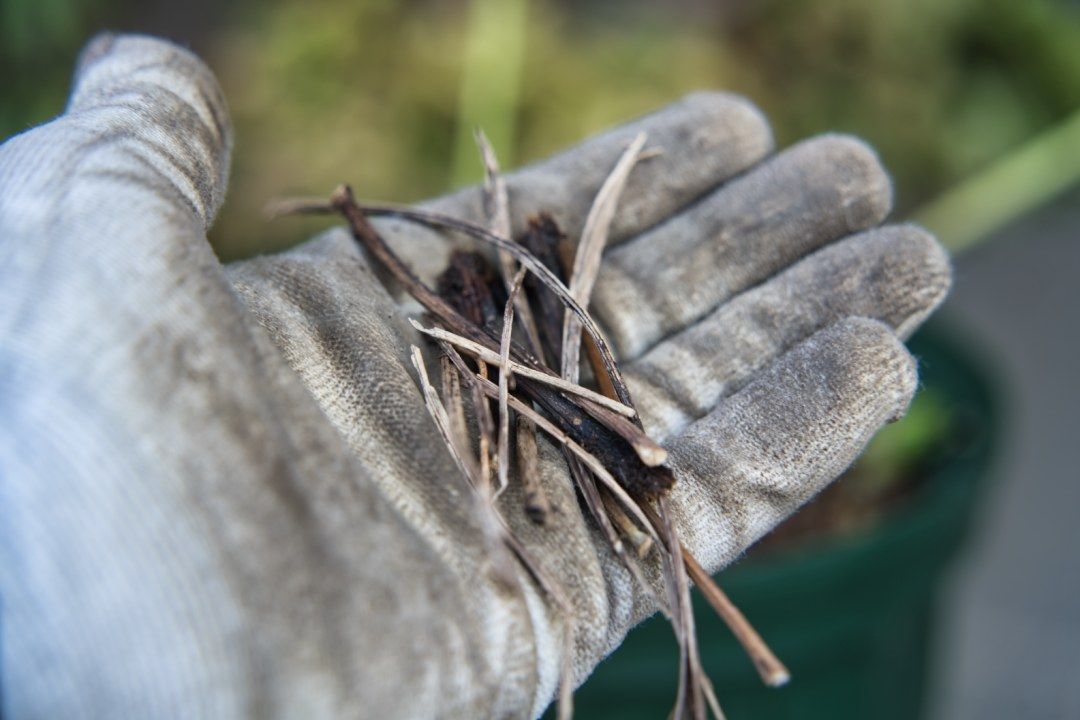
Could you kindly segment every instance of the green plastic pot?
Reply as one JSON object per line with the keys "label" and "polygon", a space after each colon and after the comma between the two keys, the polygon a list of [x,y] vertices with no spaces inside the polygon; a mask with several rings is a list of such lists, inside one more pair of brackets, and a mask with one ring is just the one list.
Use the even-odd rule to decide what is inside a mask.
{"label": "green plastic pot", "polygon": [[[950,563],[964,543],[991,461],[998,416],[990,384],[969,355],[934,330],[920,334],[910,345],[920,361],[923,386],[934,389],[953,417],[947,448],[913,497],[871,530],[761,557],[749,556],[716,578],[793,673],[793,680],[782,689],[765,688],[726,627],[699,598],[695,598],[702,659],[729,719],[772,718],[864,718],[909,720],[920,716],[924,708],[937,601]],[[583,718],[665,718],[672,707],[676,685],[677,649],[669,624],[656,616],[631,633],[624,643],[575,694],[576,714]]]}

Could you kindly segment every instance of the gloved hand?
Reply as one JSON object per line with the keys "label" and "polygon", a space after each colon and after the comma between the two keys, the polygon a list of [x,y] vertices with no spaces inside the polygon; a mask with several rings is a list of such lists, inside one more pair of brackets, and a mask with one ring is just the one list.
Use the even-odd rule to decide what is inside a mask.
{"label": "gloved hand", "polygon": [[[5,717],[119,716],[468,717],[536,716],[552,698],[563,653],[571,653],[578,683],[652,607],[581,511],[557,453],[546,445],[543,481],[558,510],[541,529],[524,519],[519,485],[512,477],[499,509],[539,563],[566,588],[574,614],[572,648],[561,643],[564,618],[522,572],[518,591],[493,581],[481,526],[427,413],[408,359],[408,345],[421,343],[400,303],[343,228],[331,230],[289,252],[222,268],[206,240],[206,230],[224,197],[231,141],[224,101],[211,73],[192,55],[160,40],[101,36],[84,51],[66,114],[6,142],[0,150],[0,549]],[[573,238],[599,185],[633,135],[642,129],[661,154],[635,168],[619,207],[592,308],[611,337],[648,430],[669,448],[677,482],[670,499],[684,542],[711,572],[722,567],[841,472],[881,424],[902,415],[916,386],[914,363],[900,342],[941,302],[951,279],[948,260],[931,236],[912,225],[875,228],[891,209],[890,181],[870,149],[849,137],[821,136],[771,157],[771,133],[761,114],[741,98],[712,93],[695,95],[508,177],[514,226],[536,210],[549,210]],[[429,281],[448,259],[448,239],[397,221],[376,221],[387,240]],[[480,193],[470,188],[428,206],[482,223]]]}

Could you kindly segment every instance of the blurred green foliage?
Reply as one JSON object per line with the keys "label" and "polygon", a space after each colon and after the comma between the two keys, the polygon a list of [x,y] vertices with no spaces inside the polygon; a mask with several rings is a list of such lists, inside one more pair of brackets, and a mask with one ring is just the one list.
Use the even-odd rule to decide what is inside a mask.
{"label": "blurred green foliage", "polygon": [[[257,211],[268,196],[300,192],[322,194],[342,179],[351,181],[364,196],[410,201],[448,190],[451,183],[479,179],[479,161],[462,169],[461,142],[473,125],[513,129],[512,137],[496,132],[495,145],[506,166],[537,159],[587,135],[701,88],[723,88],[749,96],[770,115],[780,146],[829,129],[859,134],[876,146],[895,177],[901,212],[918,205],[1080,107],[1080,25],[1072,7],[1046,0],[910,0],[722,3],[674,12],[666,4],[529,2],[525,19],[524,50],[486,64],[488,85],[506,95],[507,64],[521,63],[514,107],[461,93],[471,28],[514,36],[515,28],[470,21],[467,3],[320,0],[300,6],[284,3],[263,5],[242,28],[223,32],[212,59],[231,99],[238,135],[233,197],[213,238],[227,258],[296,242],[308,226],[261,224]],[[484,69],[469,73],[467,85],[484,87]]]}
{"label": "blurred green foliage", "polygon": [[[876,146],[894,175],[901,212],[923,202],[1080,108],[1080,26],[1076,7],[1059,0],[817,0],[800,4],[778,0],[673,3],[530,0],[315,0],[304,2],[242,0],[210,14],[199,0],[190,9],[202,18],[186,25],[177,39],[201,51],[220,76],[232,109],[237,136],[232,189],[212,239],[224,259],[274,250],[299,240],[316,225],[299,222],[265,223],[260,211],[267,198],[296,193],[324,194],[339,181],[350,180],[362,195],[410,202],[479,177],[479,162],[469,165],[466,143],[474,123],[488,128],[505,166],[536,159],[587,135],[704,87],[745,93],[769,114],[780,146],[828,129],[857,133]],[[169,3],[92,0],[0,0],[0,73],[5,77],[0,105],[0,131],[6,136],[61,111],[76,48],[100,26],[162,30],[147,21]]]}
{"label": "blurred green foliage", "polygon": [[0,0],[0,138],[19,132],[60,113],[63,109],[76,50],[86,38],[87,28],[96,18],[97,0]]}

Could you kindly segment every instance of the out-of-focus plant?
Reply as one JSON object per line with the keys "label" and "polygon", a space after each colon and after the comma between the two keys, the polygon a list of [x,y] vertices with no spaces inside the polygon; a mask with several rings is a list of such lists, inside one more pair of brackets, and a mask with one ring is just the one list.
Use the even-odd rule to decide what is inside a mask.
{"label": "out-of-focus plant", "polygon": [[988,167],[932,200],[918,211],[914,218],[934,231],[951,252],[960,252],[1002,226],[1030,211],[1074,185],[1080,177],[1080,108],[1067,119],[994,162]]}
{"label": "out-of-focus plant", "polygon": [[422,13],[392,1],[318,0],[304,4],[280,3],[260,6],[242,26],[222,36],[211,61],[225,88],[236,130],[232,186],[236,189],[212,234],[220,253],[227,258],[275,249],[300,239],[309,228],[297,223],[264,223],[260,209],[269,198],[285,194],[322,193],[346,179],[364,196],[412,201],[444,190],[448,183],[458,105],[462,39],[461,15],[456,6],[425,5]]}
{"label": "out-of-focus plant", "polygon": [[[306,3],[237,1],[229,13],[200,11],[191,28],[225,86],[237,127],[233,192],[212,238],[225,259],[276,249],[301,238],[312,226],[264,223],[259,212],[266,199],[279,194],[320,193],[347,178],[364,194],[409,202],[480,177],[479,162],[470,165],[468,139],[474,123],[487,128],[507,166],[540,157],[592,132],[663,104],[694,88],[720,88],[746,94],[768,112],[781,146],[815,133],[836,129],[860,134],[877,147],[896,179],[901,213],[921,205],[1080,108],[1080,10],[1062,0],[847,0],[653,3],[561,2],[554,0],[316,0]],[[0,0],[0,133],[6,136],[61,110],[76,49],[101,25],[135,29],[167,5],[166,0]],[[1050,190],[1070,181],[1051,155],[1022,173],[1006,171],[992,189],[1002,200],[947,205],[932,218],[947,233],[959,223],[965,242],[1009,217],[999,212],[979,223],[960,222],[954,215],[1000,206],[1024,193],[1025,203],[1009,202],[1016,212],[1041,200],[1035,186]]]}
{"label": "out-of-focus plant", "polygon": [[512,167],[515,161],[517,112],[521,87],[521,66],[524,53],[528,0],[470,0],[469,23],[466,33],[454,155],[454,183],[461,184],[475,179],[477,152],[474,136],[475,128],[481,124],[488,139],[505,165]]}
{"label": "out-of-focus plant", "polygon": [[0,140],[60,113],[63,107],[74,54],[82,41],[92,19],[100,15],[101,4],[100,0],[0,0],[0,91]]}
{"label": "out-of-focus plant", "polygon": [[[852,0],[828,0],[797,5],[773,1],[742,5],[745,17],[736,16],[734,37],[761,61],[758,66],[767,80],[760,100],[776,122],[781,138],[792,139],[828,128],[848,130],[867,138],[878,149],[896,179],[900,212],[935,199],[942,191],[978,172],[985,175],[977,185],[966,186],[947,203],[936,203],[920,215],[954,250],[972,243],[1021,213],[1048,199],[1078,178],[1075,122],[1068,118],[1080,109],[1080,23],[1077,8],[1060,2],[993,0],[921,0],[863,3]],[[1041,133],[1039,144],[1026,142]]]}
{"label": "out-of-focus plant", "polygon": [[[226,258],[275,248],[299,239],[301,228],[261,224],[257,211],[267,197],[284,193],[321,192],[346,178],[364,195],[410,201],[480,178],[479,162],[469,165],[467,139],[473,123],[495,130],[496,148],[509,164],[538,158],[584,136],[703,87],[745,93],[768,113],[781,145],[826,130],[858,133],[876,146],[895,177],[900,212],[916,207],[1080,107],[1080,29],[1074,8],[1052,0],[909,0],[724,3],[681,14],[654,3],[554,3],[550,0],[515,0],[509,6],[486,0],[465,3],[318,0],[302,6],[281,2],[251,6],[251,19],[220,37],[213,63],[224,79],[238,129],[234,192],[215,237]],[[524,26],[523,40],[512,53],[504,47]]]}

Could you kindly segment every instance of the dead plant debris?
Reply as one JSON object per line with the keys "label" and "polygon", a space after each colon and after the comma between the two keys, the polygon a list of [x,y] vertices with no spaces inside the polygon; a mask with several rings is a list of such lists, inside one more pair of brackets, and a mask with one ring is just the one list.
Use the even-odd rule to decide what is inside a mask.
{"label": "dead plant debris", "polygon": [[[413,346],[411,356],[428,411],[475,498],[490,545],[492,571],[503,584],[516,582],[506,559],[514,557],[564,617],[563,667],[557,716],[571,716],[572,614],[566,591],[531,558],[495,505],[495,499],[514,478],[522,484],[525,515],[537,525],[545,525],[553,511],[539,478],[536,431],[543,431],[563,452],[580,499],[618,557],[671,622],[680,649],[680,670],[673,717],[703,720],[708,712],[724,717],[699,658],[689,591],[691,580],[734,633],[768,686],[785,684],[790,675],[745,618],[679,540],[666,498],[675,481],[664,448],[646,435],[610,347],[587,308],[619,199],[636,163],[661,152],[645,149],[646,137],[641,133],[630,142],[597,194],[577,245],[570,242],[550,214],[531,217],[522,236],[512,239],[508,192],[494,153],[482,132],[476,135],[485,169],[484,200],[487,228],[446,215],[397,206],[360,204],[348,186],[338,187],[328,202],[303,200],[278,203],[274,213],[336,212],[345,218],[355,239],[427,312],[423,321],[411,323],[434,344],[441,372],[442,397],[431,383],[421,349]],[[367,219],[372,216],[393,216],[434,228],[459,233],[495,250],[495,265],[480,250],[455,252],[433,291],[390,248]],[[643,561],[657,562],[662,570],[663,596],[656,596],[638,564]],[[584,346],[597,391],[579,384],[581,350]],[[516,446],[517,474],[510,475],[510,444]],[[470,441],[466,412],[473,418],[476,440]]]}

